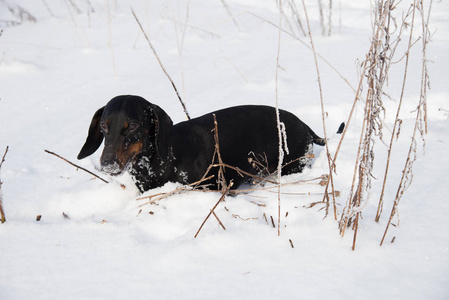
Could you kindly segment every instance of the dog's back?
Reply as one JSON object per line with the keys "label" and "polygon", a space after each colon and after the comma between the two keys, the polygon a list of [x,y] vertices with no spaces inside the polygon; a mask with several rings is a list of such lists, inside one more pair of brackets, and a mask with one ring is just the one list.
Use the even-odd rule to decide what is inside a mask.
{"label": "dog's back", "polygon": [[[214,125],[213,113],[217,121],[220,154],[224,163],[238,168],[253,175],[259,172],[271,173],[276,170],[278,164],[279,150],[279,142],[275,107],[251,105],[243,105],[219,110],[194,119],[176,124],[173,128],[175,156],[179,164],[190,163],[190,167],[185,164],[185,168],[190,168],[189,173],[193,182],[200,179],[212,161],[215,149],[215,142],[213,133]],[[284,167],[282,171],[283,175],[297,172],[301,172],[308,160],[299,158],[309,153],[312,143],[323,145],[324,141],[315,134],[310,128],[294,115],[284,110],[280,110],[280,122],[284,124],[287,142],[285,149],[289,151],[284,156],[283,165],[295,160],[296,161]],[[228,181],[234,179],[236,186],[245,179],[232,170],[227,170],[226,177]]]}

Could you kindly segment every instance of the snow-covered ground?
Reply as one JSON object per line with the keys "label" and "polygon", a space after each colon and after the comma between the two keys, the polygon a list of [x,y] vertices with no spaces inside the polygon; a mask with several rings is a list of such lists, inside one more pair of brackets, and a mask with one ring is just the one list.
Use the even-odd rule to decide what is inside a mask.
{"label": "snow-covered ground", "polygon": [[[235,104],[275,104],[275,78],[278,37],[279,10],[274,0],[113,1],[76,1],[80,12],[68,1],[16,1],[36,18],[37,22],[24,22],[18,26],[4,26],[0,41],[0,153],[11,146],[1,170],[3,201],[7,222],[0,225],[0,299],[388,299],[449,299],[449,204],[448,200],[449,50],[449,2],[433,1],[430,23],[434,35],[428,49],[431,89],[428,93],[428,133],[425,137],[425,149],[419,142],[413,182],[399,204],[399,218],[395,218],[383,246],[379,246],[389,216],[408,148],[419,93],[421,63],[420,42],[413,48],[403,109],[401,136],[394,150],[384,212],[379,223],[374,222],[387,149],[378,140],[372,191],[364,210],[358,233],[356,250],[352,251],[352,230],[341,237],[332,214],[326,218],[322,206],[306,207],[322,198],[323,187],[317,185],[283,186],[284,193],[311,193],[307,195],[281,195],[281,236],[271,225],[270,216],[277,217],[277,194],[263,191],[230,197],[215,210],[227,230],[222,229],[214,218],[210,218],[195,240],[194,235],[210,210],[220,197],[219,193],[192,192],[169,197],[153,205],[144,205],[130,179],[126,175],[106,184],[43,151],[49,149],[93,171],[97,165],[100,153],[82,161],[75,159],[85,140],[89,123],[95,111],[118,94],[137,94],[160,106],[178,123],[186,118],[172,87],[159,66],[131,13],[130,4],[142,23],[161,59],[180,91],[192,117]],[[306,1],[316,48],[353,86],[357,86],[358,68],[370,46],[371,26],[369,1],[334,1],[332,36],[322,37],[316,1]],[[319,134],[323,135],[320,100],[313,54],[305,45],[309,43],[290,18],[292,28],[283,20],[283,27],[298,38],[282,33],[280,49],[279,106],[294,113]],[[346,120],[354,98],[352,90],[330,67],[319,60],[330,151],[334,151],[341,136],[334,134],[340,123]],[[340,192],[337,209],[340,216],[349,194],[363,110],[360,103],[337,161],[336,189]],[[385,131],[387,136],[399,97],[404,60],[391,68],[388,91],[393,100],[384,99],[387,112]],[[283,177],[285,183],[317,177],[327,173],[327,161],[323,149],[315,146],[316,160],[304,173]],[[145,195],[171,191],[180,185],[171,183]],[[0,20],[13,19],[2,0],[0,10]],[[305,20],[301,2],[296,1],[304,26]]]}

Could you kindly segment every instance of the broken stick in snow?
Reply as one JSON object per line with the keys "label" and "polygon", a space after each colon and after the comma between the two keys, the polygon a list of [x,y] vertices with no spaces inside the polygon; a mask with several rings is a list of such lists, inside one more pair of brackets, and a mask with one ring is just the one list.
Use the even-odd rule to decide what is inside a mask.
{"label": "broken stick in snow", "polygon": [[191,119],[186,107],[183,101],[180,96],[175,84],[168,73],[165,69],[155,49],[152,44],[143,28],[143,27],[133,9],[131,7],[131,11],[143,34],[149,45],[159,64],[164,73],[170,81],[181,104],[188,120],[190,120]]}
{"label": "broken stick in snow", "polygon": [[[1,179],[0,180],[0,219],[1,223],[5,223],[6,221],[6,220],[4,212],[2,203],[3,201],[3,197],[1,188],[2,184]],[[7,146],[4,154],[0,163],[0,171],[2,165],[5,160],[5,157],[9,149],[9,146]]]}
{"label": "broken stick in snow", "polygon": [[101,180],[106,183],[110,183],[109,182],[99,176],[88,170],[75,164],[55,153],[47,150],[44,150],[45,152],[53,155],[65,161],[73,166],[86,172]]}

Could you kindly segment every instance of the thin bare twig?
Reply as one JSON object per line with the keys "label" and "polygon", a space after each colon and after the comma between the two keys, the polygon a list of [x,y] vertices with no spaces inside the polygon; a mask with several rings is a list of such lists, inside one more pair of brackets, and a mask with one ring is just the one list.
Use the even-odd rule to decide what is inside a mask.
{"label": "thin bare twig", "polygon": [[226,0],[221,0],[222,4],[230,18],[231,18],[235,26],[238,30],[239,32],[241,31],[239,26],[235,18],[234,18],[230,8],[229,7],[225,1]]}
{"label": "thin bare twig", "polygon": [[[223,192],[222,195],[214,206],[206,217],[205,219],[198,230],[194,237],[195,238],[196,238],[206,222],[212,213],[214,213],[215,208],[216,208],[221,201],[223,201],[228,192],[232,186],[233,184],[232,180]],[[223,227],[224,229],[224,226]]]}
{"label": "thin bare twig", "polygon": [[[1,188],[2,184],[1,178],[0,180],[0,219],[1,223],[5,223],[6,221],[5,212],[4,214],[3,205],[3,196]],[[5,159],[6,155],[9,149],[9,146],[7,146],[5,150],[4,154],[0,163],[0,171],[2,166]]]}
{"label": "thin bare twig", "polygon": [[326,125],[325,120],[325,114],[323,96],[319,67],[317,58],[317,54],[315,48],[311,32],[309,20],[306,6],[304,0],[302,0],[303,7],[305,14],[310,42],[314,58],[318,84],[320,96],[321,109],[322,117],[322,122],[324,134],[324,138],[326,142],[325,145],[329,171],[329,181],[331,185],[332,192],[334,216],[335,220],[337,219],[335,194],[333,182],[333,175],[332,170],[334,165],[334,161],[332,161],[327,141]]}
{"label": "thin bare twig", "polygon": [[282,0],[279,0],[279,22],[278,43],[276,63],[275,82],[276,107],[276,118],[278,137],[279,141],[278,142],[279,155],[278,153],[277,179],[278,183],[277,185],[278,199],[278,236],[280,236],[280,232],[281,206],[281,178],[282,164],[284,156],[284,150],[283,148],[287,149],[287,145],[283,145],[283,141],[281,129],[281,124],[279,112],[279,108],[278,101],[279,103],[278,82],[278,74],[280,66],[279,62],[281,42],[282,24],[282,14],[283,16]]}
{"label": "thin bare twig", "polygon": [[186,107],[177,89],[175,84],[168,73],[165,69],[158,55],[149,38],[144,30],[142,25],[139,20],[132,7],[131,8],[132,13],[140,28],[151,49],[164,73],[167,77],[171,83],[180,102],[183,108],[185,114],[188,120],[190,120],[191,119]]}
{"label": "thin bare twig", "polygon": [[45,152],[55,156],[65,161],[71,165],[90,174],[106,183],[110,183],[109,182],[92,172],[71,162],[63,157],[55,153],[48,150],[44,150]]}

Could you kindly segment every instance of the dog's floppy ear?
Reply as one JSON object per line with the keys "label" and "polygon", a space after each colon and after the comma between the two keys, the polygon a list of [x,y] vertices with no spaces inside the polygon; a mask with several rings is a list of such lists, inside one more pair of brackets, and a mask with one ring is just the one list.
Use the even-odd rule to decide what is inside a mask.
{"label": "dog's floppy ear", "polygon": [[152,126],[154,126],[154,146],[155,144],[157,154],[162,158],[165,159],[169,156],[169,137],[171,129],[173,123],[170,117],[166,113],[166,112],[156,105],[150,103],[148,114],[149,112],[149,121]]}
{"label": "dog's floppy ear", "polygon": [[101,131],[100,126],[100,121],[104,110],[104,106],[95,113],[93,117],[89,128],[88,135],[85,143],[77,157],[79,160],[91,155],[99,148],[102,142],[104,137]]}

